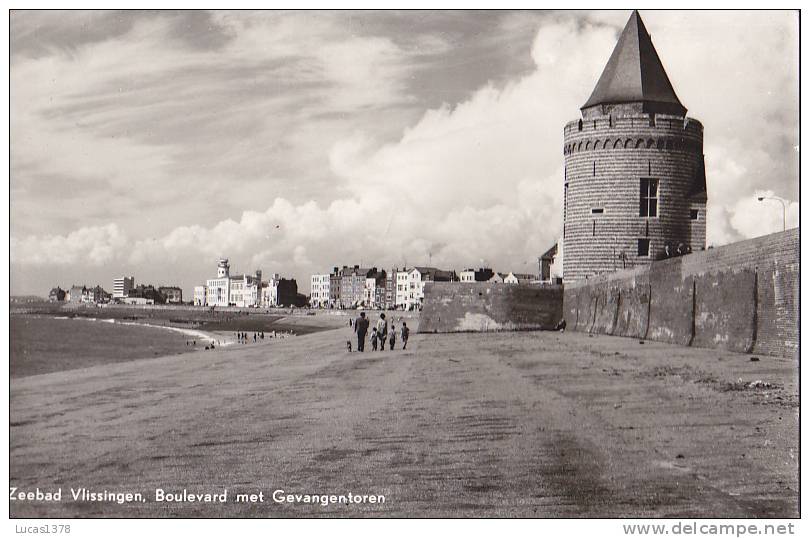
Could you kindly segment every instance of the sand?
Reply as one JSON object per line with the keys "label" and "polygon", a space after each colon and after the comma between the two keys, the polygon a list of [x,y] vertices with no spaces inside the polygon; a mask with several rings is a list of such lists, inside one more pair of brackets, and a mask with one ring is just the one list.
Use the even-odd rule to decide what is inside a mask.
{"label": "sand", "polygon": [[[408,351],[347,354],[344,341],[351,335],[346,318],[334,317],[335,329],[251,346],[108,365],[11,380],[10,485],[30,489],[79,488],[142,493],[145,503],[12,501],[11,516],[188,517],[524,516],[529,517],[792,517],[798,514],[798,379],[796,361],[766,357],[753,363],[747,355],[586,334],[540,332],[411,336]],[[382,504],[305,504],[272,501],[275,489],[291,493],[372,494],[386,497]],[[154,502],[157,488],[175,492],[230,493],[227,503]],[[235,493],[265,493],[265,502],[233,502]]]}

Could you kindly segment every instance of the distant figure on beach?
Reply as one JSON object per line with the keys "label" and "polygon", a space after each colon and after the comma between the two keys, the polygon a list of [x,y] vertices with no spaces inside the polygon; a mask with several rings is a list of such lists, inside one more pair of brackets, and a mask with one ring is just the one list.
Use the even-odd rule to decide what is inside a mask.
{"label": "distant figure on beach", "polygon": [[380,313],[380,318],[376,324],[377,332],[381,350],[385,351],[385,346],[388,329],[387,321],[386,321],[384,313]]}
{"label": "distant figure on beach", "polygon": [[254,331],[253,339],[254,343],[257,341],[257,335]]}
{"label": "distant figure on beach", "polygon": [[360,353],[364,351],[365,336],[369,326],[369,322],[365,316],[365,312],[361,312],[360,316],[354,323],[354,329],[357,335],[358,343],[357,349]]}
{"label": "distant figure on beach", "polygon": [[263,330],[260,334],[260,338],[263,339],[264,339],[264,334]]}
{"label": "distant figure on beach", "polygon": [[395,324],[392,322],[388,335],[390,346],[390,350],[394,350],[396,337],[396,331]]}
{"label": "distant figure on beach", "polygon": [[378,335],[376,327],[372,328],[372,333],[370,338],[372,349],[372,351],[376,351],[378,346]]}
{"label": "distant figure on beach", "polygon": [[401,330],[401,336],[403,343],[403,350],[406,349],[409,335],[409,328],[408,328],[406,323],[404,321]]}

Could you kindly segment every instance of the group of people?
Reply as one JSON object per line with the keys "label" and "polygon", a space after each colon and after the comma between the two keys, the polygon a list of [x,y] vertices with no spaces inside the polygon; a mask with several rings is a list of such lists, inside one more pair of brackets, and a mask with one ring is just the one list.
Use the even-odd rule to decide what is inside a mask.
{"label": "group of people", "polygon": [[[248,343],[248,333],[244,332],[238,332],[236,334],[238,342],[243,343]],[[254,344],[259,339],[264,339],[264,332],[262,331],[260,332],[254,332],[253,337]]]}
{"label": "group of people", "polygon": [[[385,313],[381,313],[379,319],[376,324],[372,329],[370,339],[372,347],[372,351],[380,350],[385,350],[387,341],[390,350],[394,350],[397,337],[397,332],[396,325],[392,320],[390,328],[386,319]],[[353,327],[357,337],[357,351],[364,352],[365,342],[366,337],[371,322],[366,317],[365,312],[361,312],[359,318],[354,322]],[[402,349],[407,349],[407,345],[409,334],[409,329],[404,321],[399,332],[403,345]],[[351,351],[351,342],[348,342],[348,350]]]}

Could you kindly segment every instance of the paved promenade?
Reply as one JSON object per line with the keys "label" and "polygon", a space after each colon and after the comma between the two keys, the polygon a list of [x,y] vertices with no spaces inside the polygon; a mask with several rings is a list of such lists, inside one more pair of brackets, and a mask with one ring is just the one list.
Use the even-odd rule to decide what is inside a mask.
{"label": "paved promenade", "polygon": [[[537,332],[488,334],[417,335],[412,328],[411,349],[362,354],[345,352],[349,327],[252,346],[107,365],[11,380],[11,485],[23,490],[64,491],[61,502],[13,501],[11,516],[246,517],[345,516],[485,516],[572,517],[665,516],[728,517],[791,516],[797,515],[798,431],[797,367],[794,361],[691,348],[588,334]],[[275,489],[290,494],[383,495],[384,504],[309,504],[272,501]],[[73,502],[70,488],[142,494],[145,502]],[[228,493],[228,502],[154,502],[157,488],[167,492]],[[265,502],[235,502],[235,494],[262,492]]]}

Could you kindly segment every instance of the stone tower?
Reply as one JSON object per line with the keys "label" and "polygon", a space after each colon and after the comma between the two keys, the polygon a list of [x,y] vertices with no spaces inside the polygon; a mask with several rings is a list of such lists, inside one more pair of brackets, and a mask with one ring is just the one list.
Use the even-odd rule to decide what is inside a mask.
{"label": "stone tower", "polygon": [[676,253],[679,247],[684,251],[705,249],[706,217],[706,185],[703,152],[703,128],[699,121],[686,117],[686,109],[678,99],[638,12],[633,11],[593,92],[581,110],[582,118],[568,123],[564,129],[565,176],[564,181],[563,280],[569,282],[595,275],[644,264]]}

